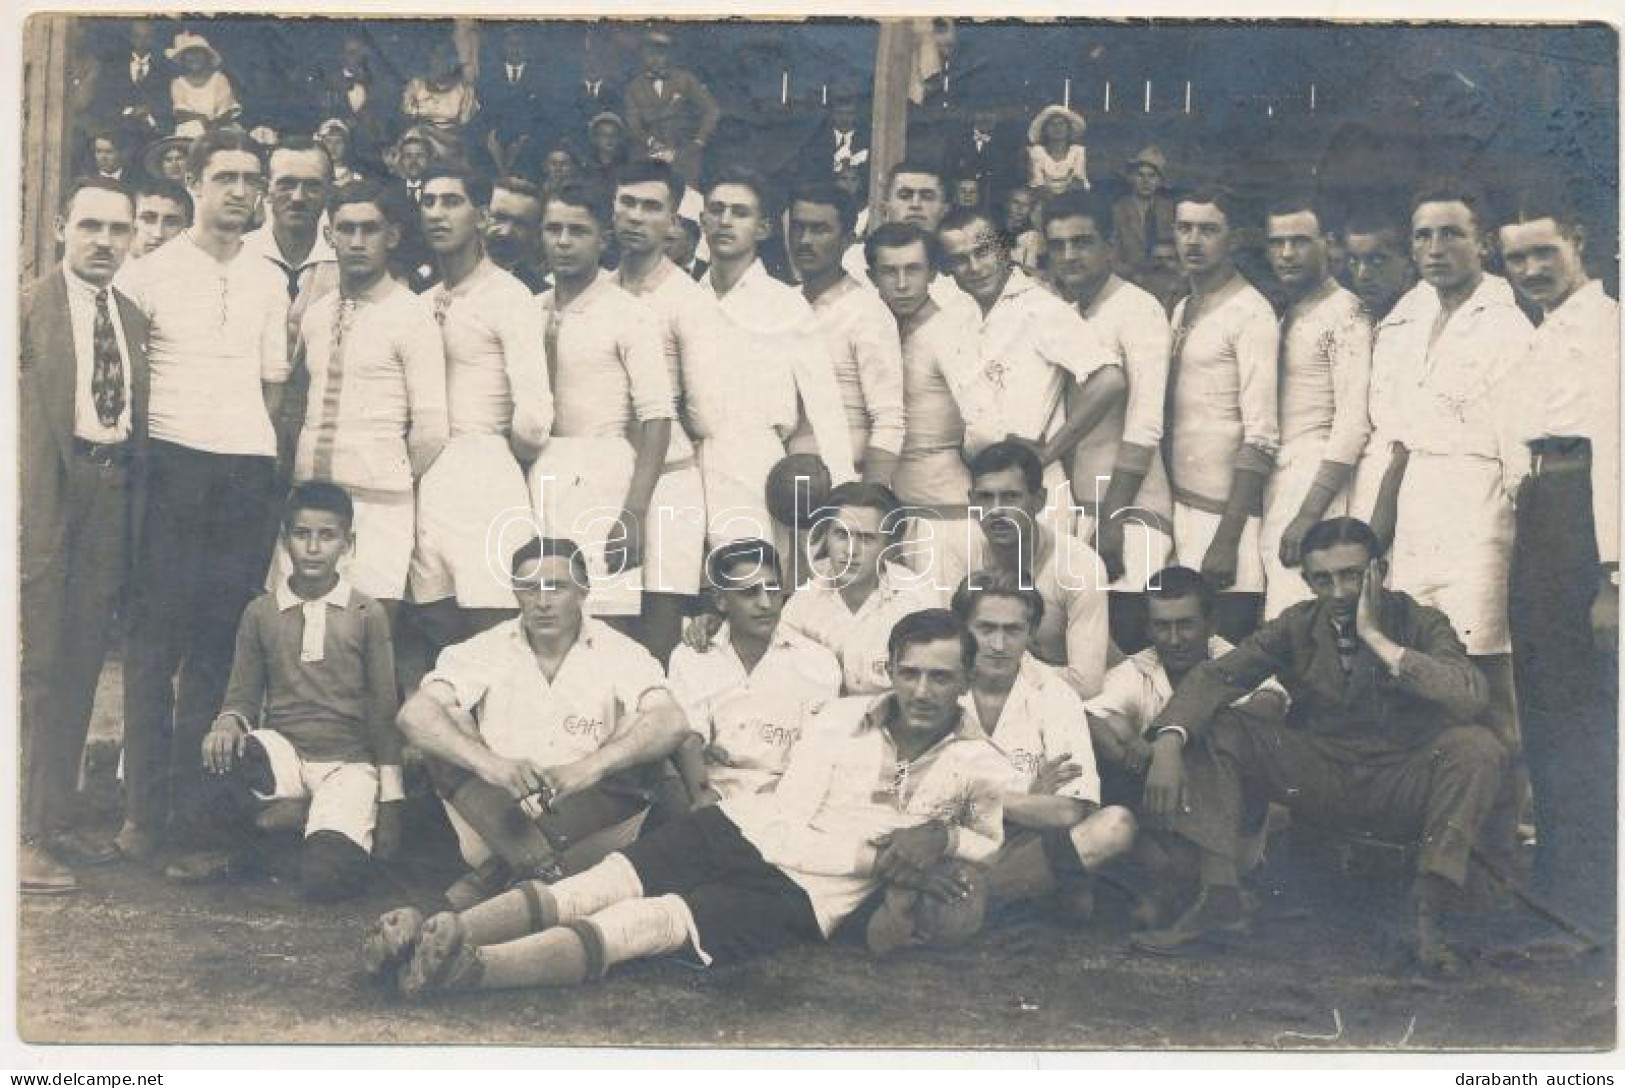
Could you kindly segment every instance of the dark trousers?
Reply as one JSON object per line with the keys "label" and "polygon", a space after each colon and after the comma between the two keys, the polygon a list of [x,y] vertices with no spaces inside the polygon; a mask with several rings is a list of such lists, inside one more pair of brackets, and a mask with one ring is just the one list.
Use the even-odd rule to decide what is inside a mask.
{"label": "dark trousers", "polygon": [[1212,814],[1238,837],[1231,856],[1239,856],[1239,836],[1271,800],[1286,805],[1298,819],[1324,827],[1369,833],[1383,838],[1417,842],[1419,848],[1418,869],[1460,885],[1465,881],[1471,849],[1481,841],[1502,842],[1504,826],[1515,817],[1506,749],[1487,726],[1450,726],[1413,751],[1378,760],[1354,758],[1337,751],[1309,732],[1260,718],[1225,712],[1217,716],[1203,741],[1218,773]]}
{"label": "dark trousers", "polygon": [[272,544],[269,515],[274,489],[272,458],[211,454],[155,440],[149,456],[147,503],[132,576],[129,637],[125,674],[125,766],[128,820],[146,829],[160,832],[171,817],[184,838],[202,818],[201,742],[219,708],[229,674],[237,624],[246,603],[262,589]]}
{"label": "dark trousers", "polygon": [[1589,622],[1590,609],[1600,578],[1595,542],[1589,443],[1581,439],[1542,442],[1537,472],[1525,480],[1518,493],[1516,533],[1509,588],[1509,611],[1519,715],[1534,803],[1537,834],[1535,884],[1567,908],[1580,911],[1596,923],[1606,923],[1614,900],[1617,788],[1616,660],[1599,652]]}
{"label": "dark trousers", "polygon": [[129,503],[128,468],[121,465],[99,465],[77,455],[67,463],[60,516],[47,520],[32,516],[24,494],[21,514],[19,647],[22,761],[22,832],[29,838],[64,829],[71,823],[79,771],[97,684],[126,575]]}

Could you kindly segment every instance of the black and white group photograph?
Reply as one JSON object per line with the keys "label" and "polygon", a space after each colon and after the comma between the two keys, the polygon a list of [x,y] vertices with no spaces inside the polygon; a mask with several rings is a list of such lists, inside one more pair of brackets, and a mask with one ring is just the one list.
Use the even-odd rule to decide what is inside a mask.
{"label": "black and white group photograph", "polygon": [[12,447],[15,727],[15,1021],[4,1029],[36,1065],[63,1044],[476,1044],[539,1048],[1548,1054],[1580,1060],[1616,1048],[1620,412],[1619,27],[1525,9],[1520,21],[1233,18],[961,14],[577,12],[51,11],[16,16],[19,95]]}

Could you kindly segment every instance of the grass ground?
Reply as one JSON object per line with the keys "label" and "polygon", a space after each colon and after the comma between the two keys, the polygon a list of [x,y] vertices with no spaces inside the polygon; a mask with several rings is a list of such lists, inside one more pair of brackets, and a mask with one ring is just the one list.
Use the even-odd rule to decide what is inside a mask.
{"label": "grass ground", "polygon": [[[430,909],[457,866],[448,842],[426,807],[417,812],[417,841],[427,844],[413,863],[382,871],[367,898],[333,908],[304,904],[289,885],[288,850],[272,850],[265,875],[253,880],[190,889],[171,885],[150,868],[124,864],[84,872],[84,890],[72,897],[24,900],[20,918],[19,1033],[28,1042],[217,1043],[502,1043],[526,1045],[1105,1048],[1602,1049],[1615,1041],[1614,967],[1608,954],[1577,965],[1502,969],[1478,962],[1464,979],[1448,984],[1420,980],[1405,966],[1392,902],[1363,882],[1337,881],[1316,890],[1288,884],[1296,918],[1272,907],[1245,945],[1198,959],[1164,960],[1132,954],[1122,904],[1105,895],[1096,924],[1078,932],[1036,914],[992,928],[966,948],[875,961],[851,941],[798,949],[766,961],[702,972],[672,961],[631,966],[581,990],[470,996],[417,1008],[369,989],[355,970],[355,950],[372,917],[403,902]],[[116,706],[116,668],[104,679],[95,730],[104,739],[116,726],[107,708]]]}

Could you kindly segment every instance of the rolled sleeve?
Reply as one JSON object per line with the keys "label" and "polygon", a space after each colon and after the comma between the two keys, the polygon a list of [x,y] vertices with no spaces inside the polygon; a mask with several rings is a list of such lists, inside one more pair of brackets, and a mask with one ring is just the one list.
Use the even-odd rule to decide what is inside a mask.
{"label": "rolled sleeve", "polygon": [[1352,313],[1334,332],[1330,358],[1335,404],[1329,439],[1324,455],[1325,460],[1351,466],[1358,463],[1371,433],[1369,398],[1372,335],[1369,323],[1362,314]]}
{"label": "rolled sleeve", "polygon": [[434,669],[423,677],[419,687],[425,688],[432,683],[439,682],[451,687],[459,707],[471,713],[482,701],[496,680],[497,662],[505,656],[504,649],[496,639],[487,636],[503,631],[504,625],[463,642],[449,646],[440,652]]}
{"label": "rolled sleeve", "polygon": [[670,686],[657,660],[638,644],[631,643],[617,648],[604,662],[604,667],[611,670],[617,701],[629,712],[634,712],[643,698],[653,690],[670,691]]}
{"label": "rolled sleeve", "polygon": [[658,317],[648,306],[634,302],[627,312],[626,323],[620,333],[622,362],[628,376],[635,417],[641,422],[675,418],[675,396],[672,386],[671,372],[667,367]]}
{"label": "rolled sleeve", "polygon": [[904,387],[900,339],[894,319],[883,303],[876,299],[855,325],[855,344],[859,380],[870,425],[868,443],[871,448],[897,455],[902,450],[905,434]]}
{"label": "rolled sleeve", "polygon": [[512,437],[524,446],[539,450],[550,434],[554,419],[554,405],[545,358],[546,323],[540,302],[527,296],[522,303],[505,307],[496,320],[496,330],[502,349],[513,402],[513,412],[510,430]]}
{"label": "rolled sleeve", "polygon": [[1121,343],[1124,352],[1129,388],[1122,440],[1123,444],[1154,450],[1161,442],[1163,435],[1168,373],[1172,339],[1171,329],[1159,308],[1156,313],[1134,320],[1124,330]]}
{"label": "rolled sleeve", "polygon": [[1259,471],[1252,463],[1243,463],[1248,448],[1265,455],[1265,471],[1280,445],[1278,390],[1278,327],[1272,314],[1261,312],[1240,327],[1235,344],[1239,385],[1239,401],[1242,429],[1242,449],[1237,456],[1236,468],[1240,470]]}

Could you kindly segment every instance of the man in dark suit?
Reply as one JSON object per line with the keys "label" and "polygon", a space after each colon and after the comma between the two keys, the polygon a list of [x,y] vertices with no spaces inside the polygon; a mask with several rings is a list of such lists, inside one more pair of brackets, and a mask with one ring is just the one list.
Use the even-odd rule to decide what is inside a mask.
{"label": "man in dark suit", "polygon": [[856,172],[860,190],[867,191],[870,136],[868,120],[861,118],[857,96],[848,90],[840,90],[832,99],[828,122],[817,129],[806,150],[806,162],[819,174],[826,172],[832,179],[848,171]]}
{"label": "man in dark suit", "polygon": [[985,105],[979,105],[971,111],[969,124],[955,136],[949,146],[945,165],[953,179],[976,178],[980,184],[981,193],[990,206],[1001,204],[1011,189],[1022,181],[1020,172],[1023,147],[1008,129],[997,124],[997,113]]}
{"label": "man in dark suit", "polygon": [[98,178],[75,183],[57,224],[65,252],[62,263],[23,291],[20,309],[20,663],[23,807],[20,876],[24,895],[72,892],[79,886],[67,863],[98,863],[117,857],[113,844],[71,829],[79,769],[107,638],[126,579],[146,433],[147,322],[138,309],[110,283],[133,243],[134,200],[121,184]]}
{"label": "man in dark suit", "polygon": [[137,20],[131,23],[127,47],[110,53],[103,59],[97,83],[97,101],[91,112],[105,124],[123,130],[144,143],[170,130],[172,126],[170,94],[170,84],[177,72],[155,47],[157,36],[154,24],[147,20]]}
{"label": "man in dark suit", "polygon": [[483,66],[477,90],[481,108],[479,117],[486,127],[484,145],[491,158],[493,176],[533,173],[545,140],[543,111],[548,101],[542,66],[529,55],[528,44],[521,28],[515,24],[503,28],[500,39],[500,56]]}

